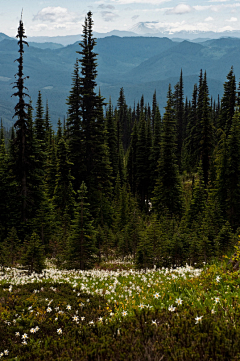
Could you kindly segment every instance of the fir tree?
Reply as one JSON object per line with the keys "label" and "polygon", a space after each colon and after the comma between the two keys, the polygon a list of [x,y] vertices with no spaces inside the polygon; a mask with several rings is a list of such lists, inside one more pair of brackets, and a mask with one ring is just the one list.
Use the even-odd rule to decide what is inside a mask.
{"label": "fir tree", "polygon": [[231,126],[232,119],[235,111],[236,99],[236,83],[235,76],[233,72],[233,67],[231,67],[231,69],[227,76],[227,80],[224,84],[224,93],[221,102],[220,114],[218,118],[218,128],[220,128],[225,131],[227,136],[228,136]]}
{"label": "fir tree", "polygon": [[9,186],[7,179],[7,156],[6,152],[4,135],[2,121],[1,122],[0,144],[0,215],[1,213],[0,222],[0,241],[4,239],[6,235],[7,227],[7,217],[9,217],[8,212],[7,214],[8,196],[7,198]]}
{"label": "fir tree", "polygon": [[130,143],[131,125],[131,120],[129,116],[128,110],[126,102],[123,88],[121,88],[117,104],[118,106],[118,121],[117,126],[118,146],[118,150],[122,141],[123,147],[125,153],[128,148]]}
{"label": "fir tree", "polygon": [[35,131],[37,140],[41,142],[41,147],[43,151],[46,139],[46,132],[44,116],[44,111],[42,103],[42,98],[40,90],[38,93],[38,97],[36,107],[35,127]]}
{"label": "fir tree", "polygon": [[199,136],[198,124],[197,111],[197,97],[198,91],[197,84],[195,84],[194,87],[192,98],[191,106],[189,110],[189,116],[187,125],[186,130],[186,149],[187,157],[186,162],[187,168],[191,171],[196,171],[199,159],[197,152],[198,148]]}
{"label": "fir tree", "polygon": [[181,69],[180,79],[178,83],[176,84],[173,98],[174,104],[176,121],[177,147],[176,153],[178,160],[178,164],[181,169],[181,159],[182,147],[185,136],[186,131],[184,121],[184,112],[183,91],[183,84],[182,71]]}
{"label": "fir tree", "polygon": [[13,226],[10,231],[8,233],[7,237],[4,241],[4,242],[0,243],[0,264],[2,265],[11,266],[11,267],[15,266],[18,260],[20,254],[21,244],[19,238],[18,238],[16,229]]}
{"label": "fir tree", "polygon": [[24,246],[24,252],[21,259],[21,263],[23,266],[27,266],[28,268],[29,273],[35,272],[40,273],[44,269],[45,263],[45,259],[44,248],[38,236],[35,232],[33,232],[29,240],[25,240],[24,243],[23,248]]}
{"label": "fir tree", "polygon": [[149,162],[149,175],[150,177],[149,182],[150,184],[149,193],[151,197],[153,194],[154,186],[155,186],[158,175],[157,169],[160,156],[160,150],[161,130],[161,125],[162,127],[161,121],[161,117],[159,109],[158,105],[156,108],[154,120],[154,132],[152,146]]}
{"label": "fir tree", "polygon": [[[84,179],[89,190],[91,209],[94,213],[93,216],[99,216],[103,208],[99,206],[104,199],[111,198],[111,169],[109,161],[109,157],[103,113],[103,98],[95,93],[97,70],[96,54],[94,50],[96,43],[92,33],[93,22],[92,17],[92,13],[88,12],[83,28],[83,39],[81,43],[82,51],[78,53],[82,56],[79,61],[81,65],[81,101],[82,123],[82,127],[84,135],[83,144],[83,150],[82,155],[84,160],[81,179]],[[109,217],[110,209],[107,209],[104,216],[109,223]]]}
{"label": "fir tree", "polygon": [[89,208],[89,204],[87,201],[87,189],[85,183],[83,182],[78,193],[78,202],[75,207],[75,213],[73,222],[72,226],[71,235],[69,239],[67,253],[68,260],[68,264],[69,268],[80,269],[84,270],[92,267],[94,260],[94,256],[97,252],[95,245],[95,232],[93,226],[93,221],[90,214]]}
{"label": "fir tree", "polygon": [[113,173],[113,178],[115,181],[118,173],[119,150],[117,147],[117,132],[115,120],[113,114],[112,106],[111,102],[111,98],[109,99],[109,103],[106,120],[107,139],[107,143],[109,150],[109,158]]}
{"label": "fir tree", "polygon": [[206,199],[205,192],[204,181],[202,167],[201,161],[198,170],[198,178],[194,183],[193,191],[193,195],[191,200],[190,207],[187,213],[187,214],[188,223],[190,227],[191,229],[191,225],[194,221],[198,222],[201,218],[205,207],[205,197]]}
{"label": "fir tree", "polygon": [[160,157],[158,167],[158,176],[154,190],[153,205],[156,212],[160,215],[167,211],[172,215],[181,215],[183,205],[182,190],[177,163],[176,154],[176,122],[174,117],[174,113],[171,88],[169,85],[167,104],[163,118],[163,129],[162,131]]}
{"label": "fir tree", "polygon": [[56,180],[53,199],[53,203],[57,212],[58,216],[61,219],[67,213],[71,219],[73,217],[74,199],[75,193],[72,186],[72,182],[73,178],[71,175],[71,164],[69,161],[69,151],[66,143],[63,138],[58,142],[57,155],[58,160],[57,169]]}
{"label": "fir tree", "polygon": [[145,201],[148,197],[148,187],[149,171],[148,166],[149,162],[148,159],[147,138],[146,123],[145,118],[143,113],[142,111],[139,126],[138,138],[137,142],[136,163],[136,172],[137,191],[139,195],[141,209],[144,209]]}
{"label": "fir tree", "polygon": [[227,178],[226,183],[227,193],[226,206],[227,216],[230,223],[234,230],[240,225],[239,219],[240,219],[240,165],[240,128],[239,124],[240,120],[240,112],[236,112],[232,120],[232,123],[227,141],[228,156],[227,171]]}
{"label": "fir tree", "polygon": [[68,107],[68,117],[67,121],[68,131],[68,140],[70,155],[70,160],[72,164],[71,168],[71,172],[74,179],[73,184],[75,192],[80,188],[82,173],[83,164],[82,149],[83,136],[81,123],[82,119],[81,98],[81,87],[79,71],[79,60],[77,59],[75,64],[74,69],[72,80],[72,88],[69,96],[67,101]]}
{"label": "fir tree", "polygon": [[157,114],[157,109],[158,107],[156,95],[156,90],[155,90],[153,95],[152,106],[151,120],[152,128],[153,133],[155,133],[155,118]]}
{"label": "fir tree", "polygon": [[137,144],[138,140],[137,125],[135,120],[131,136],[131,139],[130,148],[128,152],[127,163],[127,176],[130,187],[133,194],[134,195],[136,194],[137,176]]}
{"label": "fir tree", "polygon": [[207,186],[209,178],[209,172],[211,159],[214,145],[213,130],[213,126],[211,116],[211,111],[209,103],[208,86],[207,88],[206,72],[205,72],[201,90],[199,94],[203,95],[202,96],[201,111],[201,117],[200,121],[201,129],[199,143],[199,156],[202,162],[204,181],[205,187]]}
{"label": "fir tree", "polygon": [[26,38],[22,20],[22,18],[19,23],[18,33],[16,37],[20,39],[18,41],[20,57],[16,59],[18,63],[18,73],[14,76],[17,78],[16,85],[12,88],[16,88],[18,90],[12,95],[18,97],[19,101],[15,107],[15,116],[18,118],[14,125],[17,130],[16,135],[15,143],[16,151],[15,174],[20,187],[20,192],[22,200],[22,220],[25,224],[27,220],[27,202],[28,192],[27,175],[29,171],[29,165],[28,140],[29,131],[28,128],[28,114],[25,108],[30,105],[25,102],[24,98],[29,95],[23,91],[27,89],[24,85],[24,80],[29,77],[24,77],[23,70],[23,62],[24,44],[28,46],[28,43],[22,39]]}

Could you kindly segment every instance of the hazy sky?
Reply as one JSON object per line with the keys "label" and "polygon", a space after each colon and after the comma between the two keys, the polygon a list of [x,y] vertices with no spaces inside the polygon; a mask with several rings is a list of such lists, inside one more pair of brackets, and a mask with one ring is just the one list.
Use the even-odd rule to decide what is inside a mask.
{"label": "hazy sky", "polygon": [[0,0],[1,7],[0,14],[0,31],[10,36],[15,36],[16,34],[22,8],[23,8],[23,21],[27,36],[48,36],[80,34],[82,31],[82,25],[86,14],[90,9],[93,14],[94,26],[94,30],[98,32],[107,32],[115,29],[122,30],[134,30],[139,23],[151,29],[165,30],[173,33],[182,30],[202,30],[222,31],[229,30],[240,30],[240,1],[232,0],[196,0],[181,2],[174,0],[81,0]]}

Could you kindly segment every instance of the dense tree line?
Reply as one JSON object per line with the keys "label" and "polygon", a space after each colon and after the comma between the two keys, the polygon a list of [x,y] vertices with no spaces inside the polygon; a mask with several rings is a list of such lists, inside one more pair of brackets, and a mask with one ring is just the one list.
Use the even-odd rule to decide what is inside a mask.
{"label": "dense tree line", "polygon": [[15,108],[16,123],[8,134],[1,123],[0,146],[0,230],[1,264],[12,265],[20,261],[32,271],[41,269],[45,255],[52,256],[64,267],[85,269],[113,253],[122,257],[131,254],[139,267],[165,266],[200,263],[222,255],[230,250],[235,242],[240,222],[240,100],[233,69],[231,68],[226,80],[222,99],[215,102],[210,98],[206,73],[200,72],[198,84],[194,85],[192,99],[185,99],[182,73],[173,90],[169,84],[164,115],[160,114],[155,91],[152,104],[145,104],[144,95],[133,108],[127,105],[123,89],[121,87],[117,107],[113,107],[110,98],[107,104],[100,94],[96,92],[97,54],[93,51],[97,41],[92,36],[93,19],[90,11],[85,20],[80,48],[73,71],[71,91],[67,100],[68,114],[63,125],[59,119],[57,131],[53,130],[47,103],[44,109],[40,90],[35,110],[32,104],[24,102],[27,96],[23,71],[24,46],[27,45],[22,19],[18,30],[19,46],[18,71],[14,87],[18,102]]}

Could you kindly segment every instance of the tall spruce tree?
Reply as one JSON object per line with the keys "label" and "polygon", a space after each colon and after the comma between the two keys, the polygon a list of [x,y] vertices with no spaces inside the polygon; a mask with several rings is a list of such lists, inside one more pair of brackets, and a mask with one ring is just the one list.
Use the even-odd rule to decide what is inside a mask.
{"label": "tall spruce tree", "polygon": [[7,157],[5,145],[5,141],[3,128],[2,119],[1,121],[0,142],[0,216],[1,214],[0,221],[0,242],[5,238],[7,230],[7,217],[9,217],[7,210],[8,201],[7,196],[8,191],[7,172]]}
{"label": "tall spruce tree", "polygon": [[120,90],[120,92],[118,100],[118,121],[117,126],[118,146],[118,150],[122,141],[124,151],[126,152],[130,142],[130,133],[129,129],[130,127],[128,114],[126,101],[125,98],[124,91],[123,86]]}
{"label": "tall spruce tree", "polygon": [[154,132],[152,146],[149,162],[149,167],[150,171],[149,172],[150,178],[149,183],[150,181],[150,190],[149,188],[150,198],[153,194],[154,186],[155,186],[158,175],[157,169],[160,156],[160,150],[161,130],[162,126],[161,121],[161,117],[158,105],[155,110],[154,123]]}
{"label": "tall spruce tree", "polygon": [[115,119],[113,113],[111,98],[110,98],[107,112],[106,121],[107,139],[107,143],[109,150],[109,156],[110,164],[112,168],[113,174],[114,184],[115,182],[117,177],[118,171],[119,154],[117,146],[117,132]]}
{"label": "tall spruce tree", "polygon": [[182,147],[185,136],[186,131],[184,121],[184,105],[183,96],[184,98],[183,91],[183,84],[182,69],[181,71],[180,78],[178,83],[176,84],[173,98],[175,111],[177,133],[177,153],[176,153],[178,161],[178,164],[181,170],[181,159]]}
{"label": "tall spruce tree", "polygon": [[218,128],[220,128],[225,131],[228,137],[231,126],[232,119],[235,111],[236,99],[236,83],[235,76],[233,71],[233,67],[231,67],[231,69],[227,76],[227,80],[224,84],[224,92],[223,96],[221,100],[221,104],[220,113],[218,119]]}
{"label": "tall spruce tree", "polygon": [[227,173],[227,178],[226,182],[227,194],[226,205],[227,217],[232,227],[236,230],[240,225],[240,189],[240,125],[240,112],[236,112],[232,119],[232,123],[227,141],[228,156]]}
{"label": "tall spruce tree", "polygon": [[177,162],[176,153],[176,121],[174,115],[173,101],[171,87],[169,84],[167,104],[163,118],[163,126],[160,149],[160,157],[158,165],[158,176],[154,191],[153,204],[153,208],[160,216],[168,211],[170,215],[181,215],[183,206],[182,189]]}
{"label": "tall spruce tree", "polygon": [[189,115],[186,130],[186,141],[185,139],[186,147],[186,151],[187,155],[186,164],[189,171],[196,171],[197,165],[197,154],[199,137],[198,135],[198,131],[197,104],[197,99],[198,91],[197,84],[195,84],[194,87],[192,98],[191,106],[189,110]]}
{"label": "tall spruce tree", "polygon": [[137,191],[139,196],[140,204],[141,209],[144,209],[145,204],[145,200],[149,199],[148,198],[149,171],[148,167],[149,163],[148,158],[149,149],[147,149],[147,136],[146,123],[144,113],[142,110],[139,126],[138,138],[137,142],[136,163],[136,170]]}
{"label": "tall spruce tree", "polygon": [[[81,105],[82,127],[84,135],[82,143],[83,148],[82,153],[83,160],[82,175],[81,179],[85,181],[90,194],[89,199],[93,216],[98,215],[101,207],[102,200],[106,200],[111,197],[111,168],[109,162],[108,148],[106,140],[106,134],[103,113],[103,98],[95,93],[97,70],[97,54],[93,51],[97,41],[93,37],[93,25],[92,14],[89,10],[83,26],[83,38],[80,44],[82,51],[78,52],[81,56],[79,61],[81,65]],[[105,214],[107,218],[110,216]]]}
{"label": "tall spruce tree", "polygon": [[57,156],[58,160],[57,169],[56,180],[53,199],[53,203],[55,207],[58,216],[58,220],[61,220],[67,213],[69,219],[73,218],[74,204],[74,197],[75,193],[72,186],[72,182],[73,178],[71,175],[71,165],[69,161],[69,153],[68,146],[63,138],[58,142],[57,152]]}
{"label": "tall spruce tree", "polygon": [[80,269],[84,270],[92,267],[94,260],[94,254],[96,254],[97,250],[95,246],[95,232],[93,226],[93,220],[90,213],[89,208],[89,204],[87,200],[87,189],[85,183],[83,182],[78,193],[78,201],[75,207],[75,213],[73,222],[72,227],[71,235],[69,238],[67,250],[68,266],[69,268]]}
{"label": "tall spruce tree", "polygon": [[79,69],[79,60],[77,59],[74,66],[74,70],[72,78],[72,88],[69,96],[67,101],[68,107],[68,119],[67,117],[68,134],[67,139],[68,137],[69,152],[70,160],[72,164],[71,167],[71,173],[74,178],[73,182],[74,190],[77,191],[80,187],[82,180],[81,181],[82,174],[81,174],[83,166],[82,148],[83,138],[82,125],[81,120],[82,122],[81,95],[81,87]]}
{"label": "tall spruce tree", "polygon": [[134,196],[135,194],[136,196],[137,178],[137,145],[138,139],[137,124],[135,120],[131,136],[131,141],[128,153],[127,162],[127,177],[130,188]]}
{"label": "tall spruce tree", "polygon": [[22,203],[22,215],[21,217],[23,222],[26,223],[28,215],[27,214],[27,207],[28,189],[27,178],[30,166],[28,136],[29,136],[28,121],[28,114],[27,110],[30,105],[26,103],[24,98],[29,95],[24,91],[28,89],[24,85],[24,80],[29,77],[24,77],[23,68],[23,62],[24,44],[28,46],[28,43],[23,39],[26,38],[22,17],[19,22],[18,33],[16,37],[19,39],[18,43],[20,56],[16,60],[18,63],[18,72],[15,76],[16,80],[13,88],[17,90],[12,96],[18,97],[18,102],[15,108],[15,112],[14,116],[18,118],[14,125],[16,129],[15,148],[16,148],[15,157],[16,155],[15,164],[15,172],[17,181],[19,184],[20,192]]}
{"label": "tall spruce tree", "polygon": [[209,178],[209,173],[212,154],[214,145],[213,126],[211,115],[211,110],[209,102],[208,86],[207,85],[206,72],[205,72],[201,90],[200,91],[202,96],[201,111],[200,128],[201,126],[200,135],[200,139],[198,148],[199,150],[199,157],[202,163],[204,180],[205,187],[207,186]]}

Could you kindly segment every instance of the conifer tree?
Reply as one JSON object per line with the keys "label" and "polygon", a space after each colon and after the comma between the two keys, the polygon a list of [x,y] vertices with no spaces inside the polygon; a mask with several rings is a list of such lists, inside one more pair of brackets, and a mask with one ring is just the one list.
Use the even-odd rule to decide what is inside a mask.
{"label": "conifer tree", "polygon": [[154,262],[154,254],[152,240],[148,237],[147,236],[146,232],[143,231],[138,245],[136,259],[136,265],[138,268],[142,268],[146,269],[149,268],[153,268]]}
{"label": "conifer tree", "polygon": [[145,119],[144,114],[142,111],[139,126],[138,138],[137,142],[136,163],[136,169],[137,175],[136,173],[137,190],[140,200],[140,205],[141,209],[144,209],[145,201],[145,199],[148,199],[148,187],[149,171],[148,166],[149,162],[148,160],[147,137],[146,123]]}
{"label": "conifer tree", "polygon": [[155,132],[155,119],[157,112],[157,107],[158,107],[156,95],[156,90],[155,90],[153,95],[152,106],[151,121],[152,129],[154,135]]}
{"label": "conifer tree", "polygon": [[68,107],[68,117],[67,121],[68,131],[68,140],[70,155],[70,160],[72,164],[71,169],[71,173],[74,178],[73,185],[76,192],[80,187],[82,174],[83,162],[82,150],[83,137],[81,120],[82,116],[81,101],[81,87],[79,69],[79,61],[77,58],[74,68],[72,79],[72,88],[69,96],[67,101]]}
{"label": "conifer tree", "polygon": [[94,256],[97,252],[95,244],[95,232],[93,226],[93,221],[90,214],[89,208],[89,204],[87,200],[87,189],[85,183],[83,182],[78,193],[78,201],[75,207],[75,211],[74,218],[72,226],[71,235],[69,238],[67,251],[68,263],[69,268],[80,269],[84,270],[92,267],[94,260]]}
{"label": "conifer tree", "polygon": [[172,215],[181,215],[183,205],[182,194],[182,190],[176,156],[176,122],[174,116],[174,112],[171,88],[169,85],[167,104],[163,118],[163,129],[162,131],[160,157],[158,167],[158,176],[154,190],[153,205],[153,209],[160,215],[168,211]]}
{"label": "conifer tree", "polygon": [[16,153],[15,172],[17,181],[19,183],[20,191],[22,202],[22,220],[25,224],[27,221],[27,206],[28,190],[27,177],[29,170],[28,137],[29,133],[28,126],[28,114],[26,108],[30,105],[25,102],[24,98],[29,95],[25,91],[26,87],[24,85],[24,80],[29,77],[24,77],[23,70],[23,62],[24,44],[28,46],[27,42],[22,39],[26,38],[25,31],[23,25],[22,18],[21,18],[18,29],[18,33],[16,37],[20,39],[18,41],[20,57],[16,59],[18,63],[18,72],[15,76],[17,79],[13,88],[17,90],[13,95],[18,97],[19,101],[15,107],[15,112],[14,116],[18,118],[14,125],[16,129],[16,137],[15,141]]}
{"label": "conifer tree", "polygon": [[109,102],[109,103],[106,120],[107,139],[107,143],[109,150],[109,156],[110,164],[112,168],[113,176],[113,178],[116,182],[117,173],[118,175],[118,162],[119,154],[117,146],[117,133],[115,120],[113,114],[111,99],[110,97]]}
{"label": "conifer tree", "polygon": [[118,150],[120,146],[121,141],[122,142],[125,153],[128,148],[130,141],[130,124],[127,108],[124,92],[124,88],[121,88],[118,100],[118,119],[117,128],[118,146]]}
{"label": "conifer tree", "polygon": [[46,144],[51,141],[50,135],[51,137],[52,133],[52,128],[50,118],[48,102],[47,100],[46,104],[45,113],[45,117],[44,122],[45,120],[46,137],[45,140]]}
{"label": "conifer tree", "polygon": [[[10,230],[14,226],[17,230],[22,226],[21,222],[22,218],[21,219],[22,211],[22,200],[19,193],[19,184],[17,180],[16,169],[16,152],[15,139],[15,135],[14,126],[11,129],[11,137],[9,141],[9,145],[7,161],[6,166],[6,173],[4,173],[4,177],[6,174],[6,181],[7,187],[5,195],[7,199],[6,203],[3,201],[6,207],[6,213],[3,213],[3,218],[5,214],[5,227],[6,231]],[[4,180],[4,178],[1,179]]]}
{"label": "conifer tree", "polygon": [[224,84],[224,93],[221,102],[220,114],[218,118],[218,128],[220,128],[225,131],[228,137],[231,126],[232,119],[234,114],[236,102],[236,83],[235,76],[233,71],[233,67],[231,67],[231,69],[227,76],[227,80]]}
{"label": "conifer tree", "polygon": [[203,174],[202,165],[200,160],[200,164],[198,170],[198,178],[194,183],[193,191],[193,195],[191,200],[190,207],[187,213],[188,223],[191,229],[191,225],[194,221],[197,222],[201,219],[205,206],[205,200],[206,200]]}
{"label": "conifer tree", "polygon": [[189,110],[189,116],[187,125],[186,130],[186,149],[187,157],[186,162],[187,166],[190,171],[196,171],[199,159],[197,152],[198,151],[199,137],[198,133],[199,133],[198,127],[197,108],[197,97],[198,91],[197,84],[195,84],[194,87],[192,98],[191,106]]}
{"label": "conifer tree", "polygon": [[228,156],[227,173],[227,178],[226,183],[227,193],[226,206],[227,216],[230,223],[234,230],[240,225],[240,205],[239,207],[240,201],[240,124],[240,113],[238,112],[233,115],[232,123],[227,141]]}
{"label": "conifer tree", "polygon": [[19,239],[17,235],[17,232],[14,226],[9,231],[7,237],[4,241],[4,242],[0,243],[0,264],[13,267],[17,262],[20,254],[21,244]]}
{"label": "conifer tree", "polygon": [[46,139],[46,132],[44,116],[44,111],[42,103],[42,96],[40,90],[38,93],[38,97],[36,107],[35,127],[35,131],[37,140],[41,142],[40,144],[43,151]]}
{"label": "conifer tree", "polygon": [[215,149],[215,159],[216,177],[215,184],[216,192],[216,196],[220,206],[223,218],[226,219],[226,210],[227,188],[227,176],[228,156],[227,141],[226,137],[226,133],[221,129],[217,132],[222,136],[218,136],[219,140],[216,148]]}
{"label": "conifer tree", "polygon": [[46,156],[47,158],[46,147],[46,132],[44,116],[44,111],[42,103],[42,98],[41,93],[39,90],[38,97],[36,107],[36,115],[34,125],[34,135],[31,136],[35,138],[34,140],[32,139],[35,143],[36,150],[34,155],[37,163],[38,170],[39,176],[43,179],[45,178]]}
{"label": "conifer tree", "polygon": [[233,248],[234,242],[234,234],[229,222],[227,221],[222,227],[217,236],[215,240],[216,245],[217,245],[219,255],[225,254],[230,250]]}
{"label": "conifer tree", "polygon": [[137,145],[138,139],[137,124],[135,120],[131,136],[131,141],[127,159],[127,176],[131,191],[132,191],[133,195],[137,194],[136,193],[137,177]]}
{"label": "conifer tree", "polygon": [[[97,70],[96,54],[94,50],[96,42],[93,36],[93,25],[92,14],[89,10],[83,26],[83,38],[80,44],[82,51],[78,52],[82,57],[79,61],[81,65],[81,103],[82,129],[84,134],[82,155],[84,160],[81,179],[85,181],[90,194],[89,199],[93,216],[99,215],[99,211],[103,209],[100,205],[102,200],[111,198],[111,169],[109,161],[108,146],[107,147],[105,128],[103,113],[103,98],[95,93]],[[110,221],[109,216],[110,210],[103,215]]]}
{"label": "conifer tree", "polygon": [[184,98],[183,91],[183,82],[182,71],[181,69],[180,79],[178,83],[177,83],[175,87],[175,91],[173,97],[175,112],[176,122],[176,126],[177,132],[176,130],[177,138],[177,149],[176,153],[178,161],[178,164],[181,170],[181,159],[182,147],[185,136],[186,131],[184,121],[184,105],[183,96]]}
{"label": "conifer tree", "polygon": [[213,152],[214,143],[213,130],[213,126],[211,116],[211,111],[209,102],[208,87],[207,88],[206,72],[205,72],[203,81],[202,86],[200,90],[199,97],[201,93],[202,102],[199,106],[201,109],[201,115],[200,124],[201,128],[198,150],[199,148],[199,158],[202,162],[204,181],[205,187],[207,186],[209,178],[209,172],[212,154]]}
{"label": "conifer tree", "polygon": [[45,260],[46,258],[44,252],[44,248],[39,237],[38,236],[34,231],[29,239],[25,239],[23,247],[24,247],[24,252],[22,256],[21,263],[23,266],[27,266],[28,268],[29,273],[35,272],[37,273],[41,273],[41,272],[44,268],[45,264]]}
{"label": "conifer tree", "polygon": [[161,121],[161,117],[158,105],[155,110],[154,125],[154,132],[152,146],[151,152],[149,160],[149,174],[150,178],[149,181],[150,185],[149,192],[150,196],[152,196],[154,188],[157,178],[158,174],[157,169],[160,156],[160,150],[161,130],[161,125],[162,127]]}
{"label": "conifer tree", "polygon": [[1,122],[0,143],[0,213],[1,217],[0,218],[0,242],[5,238],[7,229],[7,217],[9,217],[7,210],[8,200],[8,196],[7,198],[9,187],[7,173],[7,157],[5,145],[5,141],[2,120]]}
{"label": "conifer tree", "polygon": [[57,169],[56,180],[53,199],[53,203],[55,207],[57,213],[61,220],[66,213],[71,219],[73,217],[74,197],[75,193],[72,186],[72,181],[73,177],[71,175],[71,165],[69,161],[69,151],[66,143],[64,139],[60,139],[58,144],[57,151],[57,156],[58,160]]}
{"label": "conifer tree", "polygon": [[56,185],[57,165],[58,161],[57,156],[57,152],[54,136],[51,142],[51,145],[49,157],[46,172],[47,192],[48,195],[50,199],[52,199],[54,194],[54,190]]}

